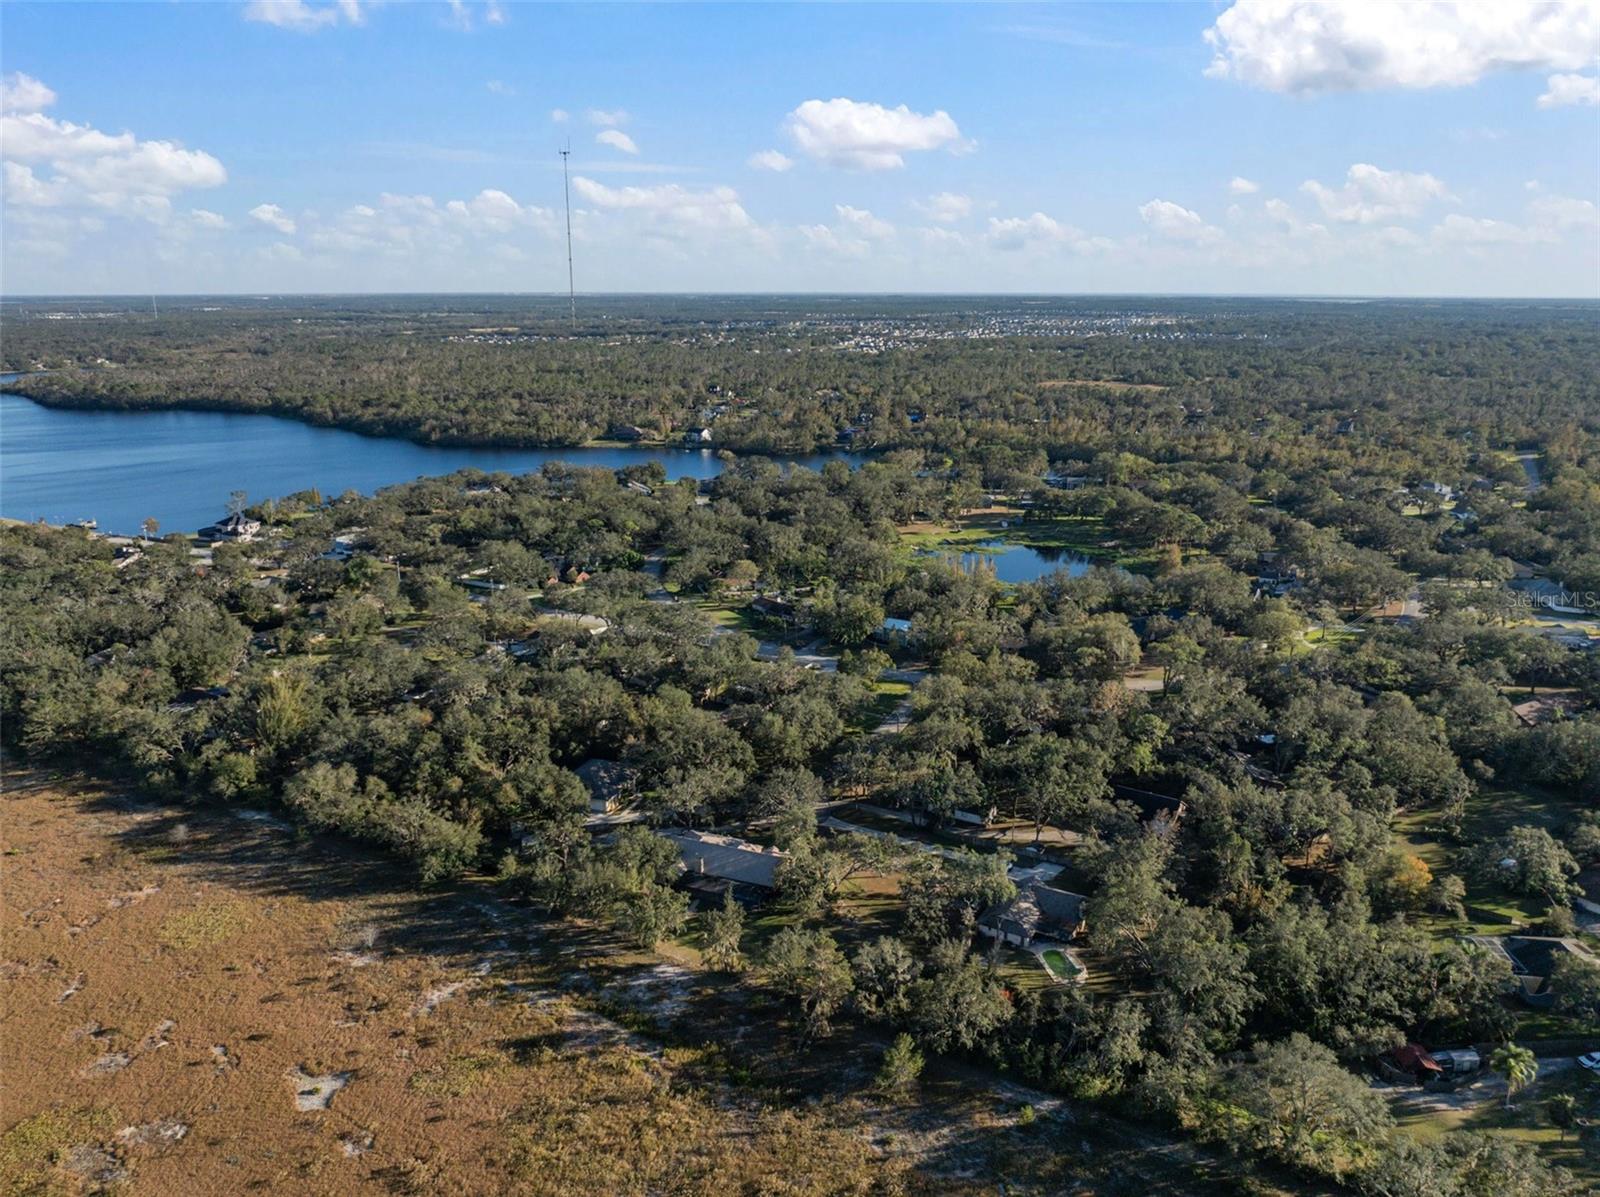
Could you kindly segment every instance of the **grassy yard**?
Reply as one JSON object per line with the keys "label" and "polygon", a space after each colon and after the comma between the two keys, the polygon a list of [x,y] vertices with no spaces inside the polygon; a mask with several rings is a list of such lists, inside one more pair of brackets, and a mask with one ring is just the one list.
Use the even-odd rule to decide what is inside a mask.
{"label": "grassy yard", "polygon": [[715,625],[759,637],[769,634],[770,628],[748,605],[749,595],[728,598],[698,597],[688,600],[692,606]]}
{"label": "grassy yard", "polygon": [[1576,1097],[1578,1117],[1592,1121],[1600,1117],[1600,1077],[1573,1066],[1537,1080],[1532,1088],[1516,1095],[1509,1111],[1500,1098],[1456,1108],[1402,1114],[1398,1120],[1401,1127],[1417,1138],[1430,1141],[1460,1130],[1492,1132],[1534,1146],[1549,1163],[1561,1165],[1592,1182],[1600,1182],[1600,1153],[1591,1137],[1586,1144],[1581,1131],[1563,1134],[1550,1120],[1548,1102],[1560,1093]]}
{"label": "grassy yard", "polygon": [[1034,516],[1019,509],[1006,508],[964,515],[947,524],[922,523],[906,525],[900,529],[901,545],[909,551],[935,551],[982,552],[986,541],[1002,540],[1006,543],[1030,547],[1069,550],[1089,558],[1131,566],[1142,563],[1147,555],[1142,553],[1124,554],[1103,546],[1106,533],[1103,521],[1094,517],[1063,515]]}
{"label": "grassy yard", "polygon": [[[1436,825],[1436,814],[1430,811],[1409,812],[1396,820],[1396,833],[1404,847],[1425,862],[1436,876],[1457,871],[1455,863],[1463,846],[1480,844],[1494,839],[1513,826],[1526,824],[1557,830],[1575,813],[1571,804],[1536,786],[1484,786],[1467,803],[1460,846],[1448,839]],[[1445,938],[1466,934],[1503,935],[1540,920],[1547,906],[1541,897],[1514,894],[1463,873],[1467,886],[1466,900],[1467,920],[1463,922],[1432,914],[1421,916],[1421,923]]]}
{"label": "grassy yard", "polygon": [[1003,948],[997,960],[997,972],[1004,985],[1014,992],[1048,989],[1055,984],[1049,973],[1034,954],[1008,945]]}

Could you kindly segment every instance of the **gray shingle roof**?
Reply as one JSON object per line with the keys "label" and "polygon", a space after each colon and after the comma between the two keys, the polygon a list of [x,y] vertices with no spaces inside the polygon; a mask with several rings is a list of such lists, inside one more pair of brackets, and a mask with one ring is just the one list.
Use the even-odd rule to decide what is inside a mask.
{"label": "gray shingle roof", "polygon": [[769,848],[730,836],[685,830],[672,829],[659,832],[678,846],[684,868],[691,872],[770,889],[776,887],[778,865],[788,856],[775,848]]}

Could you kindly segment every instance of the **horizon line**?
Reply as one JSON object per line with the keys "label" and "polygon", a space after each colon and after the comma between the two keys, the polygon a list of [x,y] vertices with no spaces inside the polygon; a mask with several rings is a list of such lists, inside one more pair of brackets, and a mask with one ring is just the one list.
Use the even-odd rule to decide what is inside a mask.
{"label": "horizon line", "polygon": [[[1504,295],[1437,293],[1186,291],[1135,290],[1127,291],[1029,291],[771,290],[689,290],[577,292],[578,298],[603,299],[682,298],[874,298],[1043,299],[1130,298],[1333,300],[1352,301],[1565,302],[1600,303],[1600,293],[1589,295],[1536,294]],[[565,300],[568,293],[555,291],[432,290],[402,291],[270,291],[254,289],[235,291],[75,292],[0,293],[0,304],[67,300],[72,299],[145,301],[152,297],[172,299],[233,299],[443,297],[478,297]]]}

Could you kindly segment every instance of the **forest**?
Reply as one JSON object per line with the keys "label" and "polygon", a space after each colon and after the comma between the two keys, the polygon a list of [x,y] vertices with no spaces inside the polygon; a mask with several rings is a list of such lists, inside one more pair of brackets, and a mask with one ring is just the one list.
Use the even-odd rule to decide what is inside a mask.
{"label": "forest", "polygon": [[[1148,300],[1015,302],[764,299],[595,301],[572,331],[549,300],[209,301],[59,320],[43,302],[7,311],[4,362],[48,405],[263,411],[375,433],[466,444],[578,445],[628,429],[651,441],[707,426],[730,465],[714,482],[668,481],[659,468],[454,474],[366,494],[235,497],[258,533],[206,545],[183,533],[129,540],[33,524],[0,527],[0,720],[9,754],[83,763],[171,803],[272,810],[304,831],[372,844],[407,865],[421,888],[471,878],[554,916],[615,930],[647,950],[672,942],[775,999],[775,1034],[819,1054],[845,1021],[882,1030],[884,1090],[911,1093],[928,1057],[952,1058],[1254,1160],[1277,1180],[1385,1197],[1583,1194],[1600,1178],[1596,1088],[1523,1099],[1526,1120],[1415,1135],[1379,1085],[1408,1046],[1479,1047],[1512,1101],[1546,1059],[1600,1047],[1600,923],[1583,898],[1600,869],[1600,335],[1593,306]],[[1070,548],[1084,563],[1014,586],[949,551],[981,536]],[[1508,941],[1565,944],[1537,1004],[1522,1001]],[[686,869],[690,844],[730,844],[771,868],[767,881]],[[1006,927],[1070,900],[1076,922],[1037,951]],[[867,464],[784,469],[767,457],[843,443],[867,452]],[[626,781],[598,800],[594,761]]]}

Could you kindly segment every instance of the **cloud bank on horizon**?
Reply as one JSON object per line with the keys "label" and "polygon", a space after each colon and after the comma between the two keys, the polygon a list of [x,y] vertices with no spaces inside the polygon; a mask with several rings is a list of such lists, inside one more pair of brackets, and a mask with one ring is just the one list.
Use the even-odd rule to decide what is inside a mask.
{"label": "cloud bank on horizon", "polygon": [[[552,146],[588,126],[570,178],[582,281],[588,290],[1143,290],[1594,295],[1600,287],[1600,187],[1592,152],[1600,137],[1600,0],[1390,5],[1358,0],[1239,0],[1206,25],[1195,7],[1070,9],[1119,35],[987,22],[988,9],[929,9],[928,61],[952,46],[1006,69],[1005,85],[957,55],[934,72],[828,68],[798,44],[745,71],[719,54],[715,102],[640,83],[651,64],[554,80],[515,74],[505,39],[540,35],[544,9],[464,0],[396,10],[357,0],[251,0],[215,28],[262,82],[344,38],[380,46],[385,76],[453,36],[450,72],[414,81],[319,74],[275,110],[246,102],[211,119],[187,116],[206,84],[169,62],[162,102],[143,103],[60,60],[52,73],[43,39],[66,19],[46,6],[17,5],[0,85],[0,259],[9,292],[300,290],[555,290],[563,279],[561,200],[553,155],[514,147],[541,138]],[[754,44],[779,18],[835,27],[855,13],[769,10],[739,13],[740,32]],[[341,108],[374,135],[350,148],[320,115]],[[680,47],[662,46],[654,70],[668,83],[693,66]],[[643,22],[705,20],[707,15],[628,10]],[[217,13],[161,14],[179,28]],[[1192,69],[1173,67],[1174,43],[1190,55]],[[873,45],[889,28],[853,31]],[[1059,69],[1071,54],[1081,79]]]}

